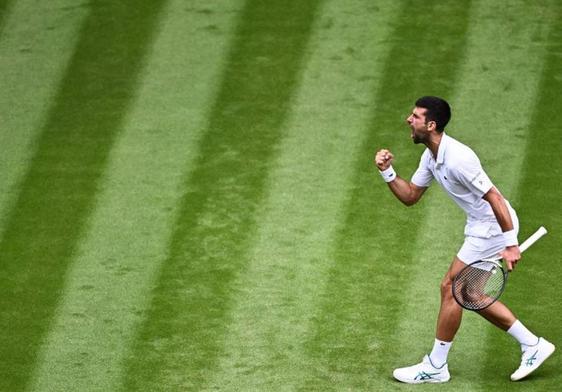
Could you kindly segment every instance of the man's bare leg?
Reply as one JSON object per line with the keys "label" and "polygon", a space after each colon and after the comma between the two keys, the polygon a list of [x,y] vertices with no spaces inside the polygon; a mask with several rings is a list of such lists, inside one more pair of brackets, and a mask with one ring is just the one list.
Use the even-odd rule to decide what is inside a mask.
{"label": "man's bare leg", "polygon": [[515,315],[502,303],[497,301],[488,307],[478,312],[484,318],[499,328],[507,331],[515,323],[516,319]]}
{"label": "man's bare leg", "polygon": [[466,265],[459,258],[455,257],[441,283],[441,303],[437,323],[436,334],[436,338],[441,341],[448,342],[452,342],[460,326],[462,319],[462,308],[455,300],[452,293],[452,285],[454,278]]}
{"label": "man's bare leg", "polygon": [[[447,363],[448,351],[461,323],[463,309],[455,300],[452,293],[452,284],[455,276],[467,265],[455,257],[441,283],[441,304],[437,322],[436,339],[432,352],[424,358],[422,362],[416,365],[404,368],[395,369],[393,375],[400,381],[410,383],[433,382],[447,382],[450,378]],[[535,349],[525,351],[522,356],[521,366],[510,376],[513,381],[522,379],[535,370],[554,352],[555,348],[551,343],[542,338],[538,338],[518,321],[510,310],[502,302],[496,302],[488,308],[478,312],[483,317],[498,327],[506,331],[522,344],[522,347],[531,346]],[[428,379],[419,376],[427,375]],[[525,365],[532,362],[532,366]]]}
{"label": "man's bare leg", "polygon": [[[437,323],[436,338],[440,340],[449,342],[453,340],[460,326],[462,318],[462,309],[454,299],[452,293],[452,285],[454,278],[466,265],[459,258],[455,257],[441,284],[441,305]],[[517,317],[502,303],[497,301],[487,308],[478,312],[484,318],[496,326],[506,331],[515,323]]]}

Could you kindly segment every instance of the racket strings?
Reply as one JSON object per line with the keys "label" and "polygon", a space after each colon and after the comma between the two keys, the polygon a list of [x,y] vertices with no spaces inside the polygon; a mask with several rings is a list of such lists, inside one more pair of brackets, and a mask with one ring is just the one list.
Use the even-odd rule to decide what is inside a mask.
{"label": "racket strings", "polygon": [[460,305],[467,309],[474,310],[480,310],[489,306],[498,299],[504,289],[505,279],[503,269],[495,263],[487,262],[482,262],[468,266],[459,273],[456,278],[453,287],[453,293],[455,298]]}

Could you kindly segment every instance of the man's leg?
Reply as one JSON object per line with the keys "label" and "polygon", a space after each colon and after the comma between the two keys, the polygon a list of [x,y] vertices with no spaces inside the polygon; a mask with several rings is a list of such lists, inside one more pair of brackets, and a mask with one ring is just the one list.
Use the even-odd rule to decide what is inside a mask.
{"label": "man's leg", "polygon": [[454,278],[466,265],[459,258],[455,257],[441,283],[441,299],[440,310],[438,315],[436,331],[436,337],[433,348],[429,356],[432,363],[439,367],[446,364],[449,351],[453,340],[460,326],[462,319],[462,314],[463,310],[454,299],[452,293],[452,285]]}
{"label": "man's leg", "polygon": [[397,380],[408,383],[439,383],[449,381],[450,377],[447,364],[447,356],[453,339],[460,325],[462,317],[462,308],[457,304],[452,295],[452,283],[454,276],[466,265],[455,257],[441,284],[441,304],[437,324],[437,332],[434,347],[430,354],[425,356],[421,363],[408,367],[396,369],[393,374]]}
{"label": "man's leg", "polygon": [[[523,352],[520,367],[510,376],[514,382],[527,376],[539,367],[555,350],[555,346],[544,339],[538,337],[530,331],[519,321],[508,307],[497,300],[490,307],[477,312],[484,318],[494,325],[508,333],[520,343]],[[456,275],[466,265],[456,257],[453,262],[442,283],[441,292],[442,299],[437,328],[437,340],[430,358],[434,356],[443,358],[443,349],[437,345],[438,340],[451,343],[460,325],[462,314],[462,308],[457,304],[452,295],[452,281]],[[447,349],[444,357],[446,362]]]}
{"label": "man's leg", "polygon": [[517,320],[513,313],[502,303],[498,300],[488,307],[477,312],[487,320],[499,328],[505,330],[503,331],[508,331],[515,322]]}
{"label": "man's leg", "polygon": [[[438,364],[445,363],[447,357],[449,345],[445,344],[452,342],[460,326],[462,318],[462,308],[455,300],[452,293],[452,284],[455,276],[467,265],[456,256],[441,283],[441,305],[437,322],[436,335],[436,341],[432,352],[429,357]],[[517,319],[514,315],[503,303],[497,301],[487,308],[478,312],[483,317],[496,326],[507,331],[514,325]],[[525,334],[520,334],[524,339],[522,344],[536,344],[538,338],[529,332]]]}
{"label": "man's leg", "polygon": [[[452,294],[452,284],[455,276],[467,265],[457,257],[455,257],[441,284],[441,305],[437,323],[436,338],[443,341],[452,341],[461,324],[462,314],[462,308],[455,300]],[[517,319],[507,306],[506,306],[498,300],[490,306],[478,312],[484,318],[496,326],[506,331],[512,327]]]}
{"label": "man's leg", "polygon": [[[424,357],[422,363],[409,367],[396,369],[393,374],[395,378],[403,382],[412,383],[435,382],[447,382],[450,378],[447,363],[448,352],[461,323],[463,310],[455,300],[452,294],[452,284],[455,277],[466,265],[459,258],[455,257],[441,283],[441,304],[437,322],[435,343],[432,352]],[[551,355],[555,348],[552,344],[542,338],[538,338],[520,323],[509,309],[502,302],[497,302],[484,310],[478,313],[496,326],[506,331],[521,343],[524,350],[521,365],[511,376],[512,381],[519,380],[525,377],[537,368]],[[533,350],[525,350],[530,347]]]}
{"label": "man's leg", "polygon": [[452,342],[460,326],[462,318],[462,308],[455,300],[452,293],[452,285],[454,278],[466,265],[457,257],[455,257],[441,283],[441,304],[437,322],[436,335],[436,339],[446,342]]}
{"label": "man's leg", "polygon": [[[437,323],[436,338],[441,341],[452,342],[461,323],[462,315],[462,308],[455,300],[452,294],[452,284],[455,276],[467,265],[457,257],[455,257],[441,284],[441,305]],[[478,312],[484,318],[499,328],[508,331],[514,325],[517,320],[515,316],[508,307],[499,301],[497,301],[490,306]],[[531,345],[536,344],[538,338],[526,330],[522,334],[522,344]]]}
{"label": "man's leg", "polygon": [[511,376],[512,381],[521,380],[537,369],[555,350],[555,346],[543,338],[539,338],[524,326],[505,305],[499,302],[496,302],[489,307],[477,313],[482,316],[496,326],[504,330],[519,342],[523,351],[520,366]]}

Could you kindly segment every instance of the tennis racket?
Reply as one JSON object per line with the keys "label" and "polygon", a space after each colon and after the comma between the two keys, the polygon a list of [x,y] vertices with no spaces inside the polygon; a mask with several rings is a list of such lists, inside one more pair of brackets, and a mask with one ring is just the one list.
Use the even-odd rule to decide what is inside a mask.
{"label": "tennis racket", "polygon": [[[488,307],[498,300],[505,288],[508,276],[508,272],[502,266],[501,258],[476,261],[463,268],[456,276],[453,281],[452,288],[453,295],[458,304],[466,309],[475,311],[482,310]],[[520,245],[519,248],[521,253],[527,249],[548,232],[542,225],[538,230]]]}

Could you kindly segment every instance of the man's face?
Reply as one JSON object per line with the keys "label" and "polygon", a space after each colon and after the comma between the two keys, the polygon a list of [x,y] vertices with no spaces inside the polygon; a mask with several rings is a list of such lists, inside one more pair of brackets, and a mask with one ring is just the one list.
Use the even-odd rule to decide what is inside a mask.
{"label": "man's face", "polygon": [[411,137],[415,144],[425,143],[429,139],[429,135],[428,124],[426,124],[426,113],[427,109],[418,107],[415,107],[412,112],[407,118],[406,121],[411,129]]}

